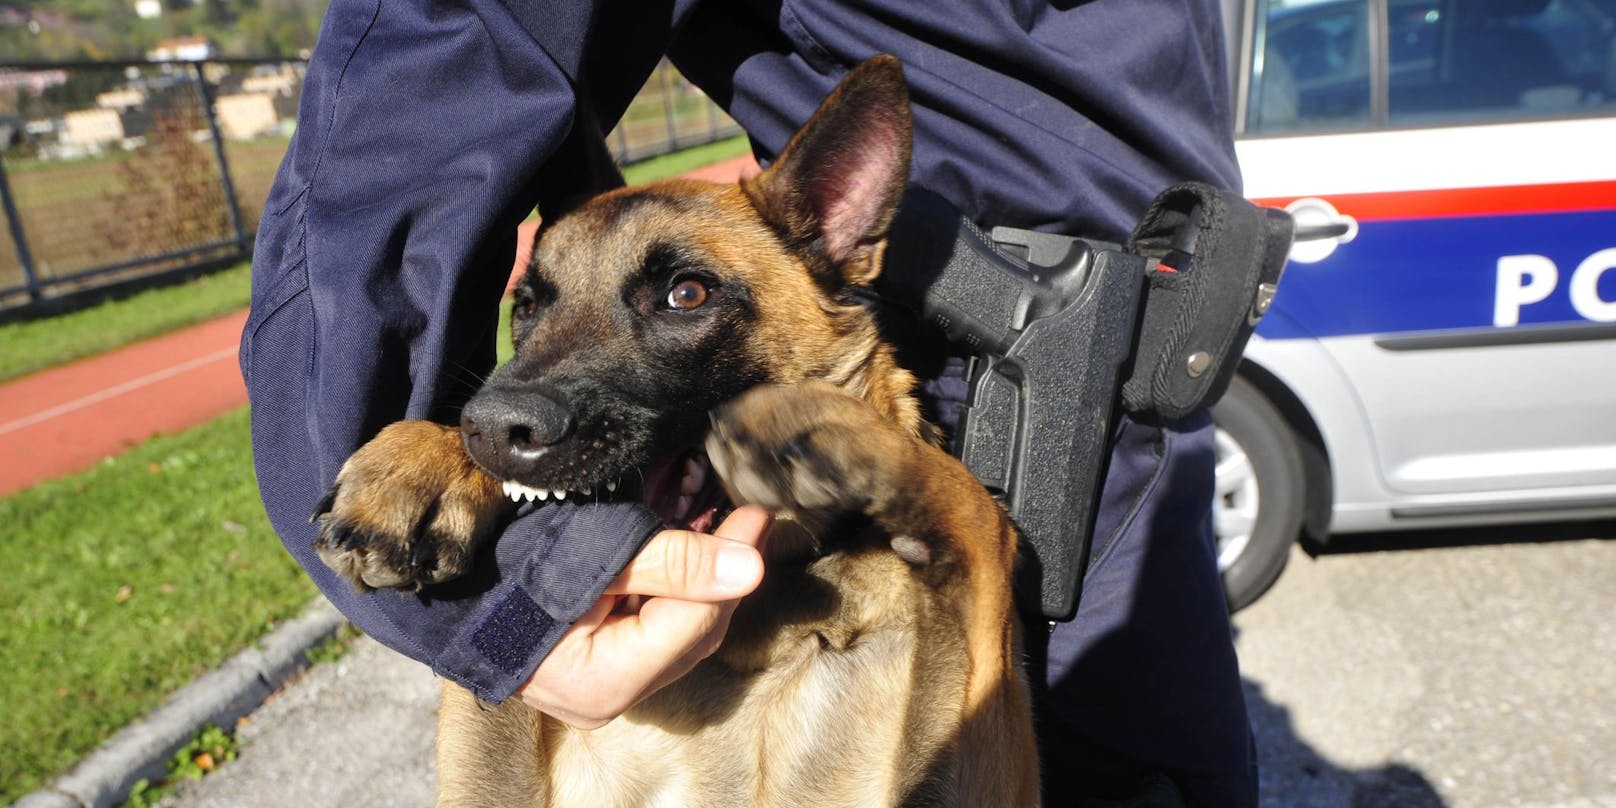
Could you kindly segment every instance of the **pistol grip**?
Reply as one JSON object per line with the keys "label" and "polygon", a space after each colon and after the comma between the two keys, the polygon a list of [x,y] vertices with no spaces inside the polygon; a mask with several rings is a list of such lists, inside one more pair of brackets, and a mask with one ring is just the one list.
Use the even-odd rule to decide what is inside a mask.
{"label": "pistol grip", "polygon": [[1003,358],[986,358],[973,379],[971,400],[957,438],[960,457],[985,485],[1003,493],[1027,545],[1016,589],[1024,612],[1061,621],[1075,614],[1079,584],[1086,564],[1094,510],[1109,455],[1108,442],[1122,369],[1132,350],[1145,264],[1143,257],[1112,251],[1098,252],[1088,282],[1080,296],[1059,313],[1030,322]]}

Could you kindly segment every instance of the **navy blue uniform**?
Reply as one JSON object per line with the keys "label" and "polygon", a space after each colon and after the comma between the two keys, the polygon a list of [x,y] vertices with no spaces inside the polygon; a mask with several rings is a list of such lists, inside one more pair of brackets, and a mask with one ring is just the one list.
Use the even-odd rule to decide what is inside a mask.
{"label": "navy blue uniform", "polygon": [[[297,131],[266,205],[254,259],[253,304],[240,355],[252,402],[256,469],[268,512],[283,541],[330,599],[365,632],[492,702],[510,696],[658,526],[651,513],[635,505],[573,504],[527,509],[499,538],[472,579],[419,596],[392,591],[357,593],[316,559],[307,517],[347,456],[388,422],[406,418],[451,419],[493,362],[497,305],[513,256],[515,227],[545,192],[546,161],[561,147],[581,106],[614,122],[664,52],[745,128],[762,160],[775,155],[850,67],[878,52],[900,56],[911,86],[915,127],[912,181],[942,194],[977,221],[1120,240],[1159,189],[1186,178],[1236,187],[1219,7],[1215,0],[1093,0],[1081,3],[782,0],[682,0],[631,4],[334,0],[309,67]],[[1126,422],[1118,435],[1078,619],[1028,639],[1038,661],[1039,727],[1051,805],[1070,804],[1086,790],[1124,790],[1143,772],[1166,772],[1193,805],[1253,804],[1256,777],[1230,632],[1215,570],[1208,514],[1211,486],[1210,428],[1204,420],[1164,428]]]}

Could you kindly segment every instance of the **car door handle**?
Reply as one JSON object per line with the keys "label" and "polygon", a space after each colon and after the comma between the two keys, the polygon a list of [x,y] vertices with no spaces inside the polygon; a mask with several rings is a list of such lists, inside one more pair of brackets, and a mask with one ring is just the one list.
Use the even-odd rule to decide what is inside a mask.
{"label": "car door handle", "polygon": [[1311,241],[1327,239],[1339,239],[1349,233],[1352,228],[1352,222],[1344,219],[1340,219],[1332,221],[1311,223],[1299,225],[1294,229],[1293,241]]}
{"label": "car door handle", "polygon": [[1301,263],[1315,263],[1328,257],[1342,244],[1352,241],[1357,235],[1358,223],[1352,216],[1340,212],[1325,199],[1310,197],[1296,200],[1287,205],[1285,209],[1291,214],[1296,227],[1289,259]]}

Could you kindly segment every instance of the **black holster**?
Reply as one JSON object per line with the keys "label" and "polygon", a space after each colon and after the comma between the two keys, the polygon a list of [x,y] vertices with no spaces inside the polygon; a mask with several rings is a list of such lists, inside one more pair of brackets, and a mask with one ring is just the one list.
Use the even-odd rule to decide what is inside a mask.
{"label": "black holster", "polygon": [[913,188],[906,196],[889,235],[887,266],[874,289],[885,301],[902,305],[973,353],[969,395],[951,448],[989,489],[1002,498],[1025,537],[1017,591],[1025,611],[1065,620],[1074,613],[1119,407],[1144,420],[1174,420],[1213,403],[1228,386],[1243,348],[1272,299],[1291,239],[1291,218],[1200,183],[1172,187],[1157,199],[1125,247],[1071,237],[1003,228],[985,234],[937,195]]}

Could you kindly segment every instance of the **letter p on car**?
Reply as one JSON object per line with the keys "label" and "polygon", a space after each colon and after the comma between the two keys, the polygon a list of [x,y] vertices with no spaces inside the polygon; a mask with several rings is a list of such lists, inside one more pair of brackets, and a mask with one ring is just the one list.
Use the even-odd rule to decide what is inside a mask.
{"label": "letter p on car", "polygon": [[[1500,257],[1497,262],[1497,279],[1493,325],[1502,327],[1519,325],[1521,308],[1548,299],[1558,284],[1558,268],[1550,258],[1540,255],[1525,254]],[[1601,296],[1599,286],[1606,273],[1616,268],[1616,248],[1607,248],[1596,252],[1581,262],[1572,274],[1569,284],[1570,303],[1579,316],[1592,322],[1616,322],[1616,295],[1611,300]]]}

